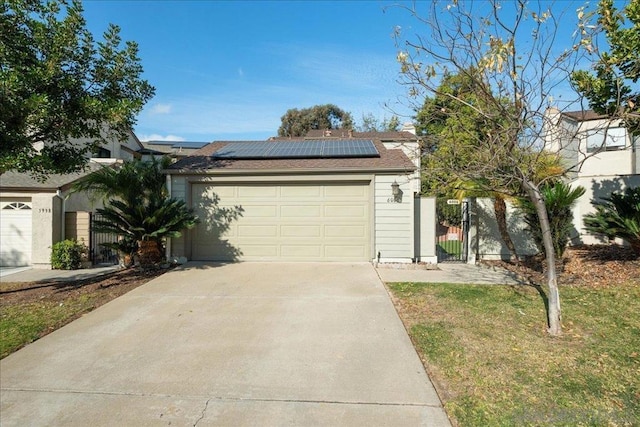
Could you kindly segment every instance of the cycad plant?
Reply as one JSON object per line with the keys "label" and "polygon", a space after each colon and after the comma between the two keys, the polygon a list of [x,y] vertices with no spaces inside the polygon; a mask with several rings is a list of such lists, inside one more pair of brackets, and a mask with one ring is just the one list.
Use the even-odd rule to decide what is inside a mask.
{"label": "cycad plant", "polygon": [[616,238],[621,238],[627,241],[637,255],[640,256],[640,187],[629,187],[622,193],[612,193],[609,198],[604,198],[602,202],[595,203],[596,211],[595,213],[585,215],[583,219],[586,230],[590,232],[603,235],[611,239]]}
{"label": "cycad plant", "polygon": [[104,208],[96,210],[103,218],[94,222],[95,231],[117,234],[127,242],[136,241],[137,251],[141,265],[151,265],[161,261],[164,239],[172,237],[179,237],[184,229],[193,228],[199,220],[192,210],[188,208],[184,201],[170,198],[165,185],[165,177],[161,170],[169,165],[169,159],[158,160],[154,159],[150,162],[134,161],[126,162],[118,168],[106,167],[84,178],[75,185],[74,191],[89,191],[106,199]]}
{"label": "cycad plant", "polygon": [[[541,193],[544,198],[550,224],[550,228],[556,259],[561,260],[567,245],[573,225],[573,215],[572,208],[580,197],[585,194],[585,189],[580,186],[572,189],[570,185],[560,181],[541,186]],[[542,233],[537,213],[533,203],[527,198],[518,199],[518,205],[524,216],[524,220],[533,239],[539,251],[544,254],[544,246]]]}

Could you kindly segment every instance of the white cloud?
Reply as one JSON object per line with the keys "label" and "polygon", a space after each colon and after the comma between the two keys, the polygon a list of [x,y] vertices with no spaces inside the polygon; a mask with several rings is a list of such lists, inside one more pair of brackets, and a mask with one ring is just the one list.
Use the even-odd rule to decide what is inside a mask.
{"label": "white cloud", "polygon": [[170,134],[165,136],[157,134],[143,134],[138,136],[141,142],[142,141],[175,141],[179,142],[180,141],[185,141],[185,138],[179,136],[173,135]]}
{"label": "white cloud", "polygon": [[242,68],[238,68],[238,76],[240,77],[244,77],[244,72]]}
{"label": "white cloud", "polygon": [[171,104],[154,104],[150,109],[150,114],[155,114],[153,115],[160,114],[168,114],[170,113],[172,108]]}

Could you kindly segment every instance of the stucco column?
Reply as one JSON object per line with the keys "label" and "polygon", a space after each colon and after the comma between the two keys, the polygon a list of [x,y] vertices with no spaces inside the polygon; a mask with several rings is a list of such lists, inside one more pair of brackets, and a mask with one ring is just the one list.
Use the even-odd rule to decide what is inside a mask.
{"label": "stucco column", "polygon": [[51,269],[51,247],[55,242],[60,240],[61,226],[60,216],[61,214],[60,199],[54,194],[46,193],[37,194],[32,197],[32,264],[34,268],[38,268]]}

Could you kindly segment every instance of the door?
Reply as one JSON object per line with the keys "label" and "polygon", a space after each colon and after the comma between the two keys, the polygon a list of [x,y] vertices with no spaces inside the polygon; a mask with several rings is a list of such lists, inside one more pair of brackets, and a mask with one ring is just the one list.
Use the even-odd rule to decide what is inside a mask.
{"label": "door", "polygon": [[469,245],[468,241],[469,223],[469,202],[452,199],[438,199],[436,206],[437,221],[436,232],[436,247],[438,262],[466,262],[468,258],[468,251]]}
{"label": "door", "polygon": [[192,204],[202,221],[191,234],[192,260],[302,261],[367,261],[371,259],[371,252],[369,182],[358,183],[292,184],[263,184],[229,185],[194,184],[192,188]]}
{"label": "door", "polygon": [[32,215],[31,202],[19,202],[4,202],[0,203],[0,266],[25,266],[31,264],[32,240]]}

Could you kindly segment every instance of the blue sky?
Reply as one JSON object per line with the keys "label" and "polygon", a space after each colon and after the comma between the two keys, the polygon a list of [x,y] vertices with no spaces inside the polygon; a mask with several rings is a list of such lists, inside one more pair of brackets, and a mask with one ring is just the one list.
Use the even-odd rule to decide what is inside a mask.
{"label": "blue sky", "polygon": [[351,113],[358,122],[365,113],[371,113],[380,119],[391,117],[393,109],[409,120],[410,109],[398,100],[406,91],[397,81],[396,47],[392,35],[395,26],[409,17],[397,8],[386,8],[392,2],[370,1],[237,1],[88,1],[83,4],[89,28],[95,35],[102,34],[110,22],[120,26],[123,39],[138,42],[146,77],[156,88],[156,95],[139,115],[135,133],[142,139],[171,139],[193,141],[207,141],[225,139],[264,139],[277,134],[281,116],[290,108],[304,108],[319,104],[332,103]]}
{"label": "blue sky", "polygon": [[[409,121],[413,113],[406,98],[407,88],[398,83],[399,66],[395,59],[398,52],[392,34],[398,25],[408,36],[420,31],[420,24],[391,0],[331,1],[271,1],[85,0],[84,5],[88,27],[98,38],[111,22],[120,26],[123,39],[138,42],[145,76],[156,89],[156,94],[139,116],[135,130],[140,139],[197,141],[263,139],[276,135],[283,114],[290,108],[304,108],[319,104],[331,103],[351,113],[358,124],[364,114],[371,113],[380,120],[399,114],[402,122]],[[554,9],[569,9],[572,16],[580,1],[559,1],[552,5]],[[575,30],[575,22],[563,22],[562,32],[566,35]],[[479,0],[473,5],[481,9],[487,4]]]}

